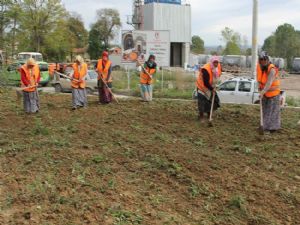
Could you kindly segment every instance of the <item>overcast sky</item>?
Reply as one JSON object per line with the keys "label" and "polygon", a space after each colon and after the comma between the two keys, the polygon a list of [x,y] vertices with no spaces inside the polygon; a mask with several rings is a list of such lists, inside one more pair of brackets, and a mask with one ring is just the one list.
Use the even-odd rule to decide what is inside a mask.
{"label": "overcast sky", "polygon": [[[221,30],[226,26],[230,27],[242,35],[247,37],[249,44],[251,44],[252,20],[252,0],[188,0],[192,8],[192,34],[201,36],[207,46],[223,44],[221,40]],[[286,23],[292,24],[296,29],[300,30],[300,0],[259,0],[259,44],[263,44],[264,39],[276,30],[277,26]],[[120,11],[123,29],[127,29],[131,27],[126,24],[127,16],[132,14],[132,0],[86,0],[80,1],[76,0],[62,0],[67,10],[79,13],[82,17],[87,29],[95,21],[96,11],[97,9],[106,8],[114,8]]]}

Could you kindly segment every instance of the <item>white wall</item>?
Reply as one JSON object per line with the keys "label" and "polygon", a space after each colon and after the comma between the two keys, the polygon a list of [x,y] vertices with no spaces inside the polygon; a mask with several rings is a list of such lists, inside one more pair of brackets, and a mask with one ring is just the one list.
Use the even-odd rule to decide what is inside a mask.
{"label": "white wall", "polygon": [[172,42],[191,43],[191,5],[182,5],[159,3],[153,3],[144,5],[144,26],[141,26],[146,30],[170,30],[170,37],[171,37],[170,41]]}

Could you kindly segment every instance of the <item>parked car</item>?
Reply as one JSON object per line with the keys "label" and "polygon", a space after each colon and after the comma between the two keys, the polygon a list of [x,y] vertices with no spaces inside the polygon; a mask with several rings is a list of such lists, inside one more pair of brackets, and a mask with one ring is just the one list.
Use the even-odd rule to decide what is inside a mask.
{"label": "parked car", "polygon": [[[220,99],[221,103],[245,104],[259,104],[259,99],[258,84],[256,80],[251,78],[233,78],[226,81],[219,85],[218,90],[217,92]],[[281,91],[281,107],[285,107],[286,97],[286,93],[283,91]],[[195,90],[193,96],[195,97],[197,96],[197,92]]]}
{"label": "parked car", "polygon": [[[15,85],[19,85],[20,83],[20,74],[18,70],[19,70],[22,65],[24,65],[25,62],[21,61],[18,61],[11,64],[7,67],[7,71],[9,72],[7,77],[9,82]],[[43,86],[47,86],[48,82],[49,84],[50,78],[48,68],[48,64],[44,62],[37,62],[37,65],[38,63],[40,69],[41,75],[40,85]]]}
{"label": "parked car", "polygon": [[[51,84],[55,89],[56,92],[70,92],[72,91],[71,84],[71,80],[63,77],[55,73],[54,76],[53,80],[51,83]],[[97,83],[98,81],[97,76],[98,76],[96,72],[93,70],[88,70],[88,74],[85,79],[86,81],[86,88],[87,94],[93,94],[97,89]],[[71,72],[72,68],[68,67],[65,73],[67,74]]]}

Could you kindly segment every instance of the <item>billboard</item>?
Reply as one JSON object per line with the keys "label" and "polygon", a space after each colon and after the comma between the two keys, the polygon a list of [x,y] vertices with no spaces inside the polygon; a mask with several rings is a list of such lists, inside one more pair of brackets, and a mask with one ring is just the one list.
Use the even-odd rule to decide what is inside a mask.
{"label": "billboard", "polygon": [[156,56],[156,61],[159,66],[167,67],[170,66],[170,31],[140,31],[136,30],[134,31],[122,31],[122,63],[134,63],[138,60],[142,62],[146,61],[151,54]]}

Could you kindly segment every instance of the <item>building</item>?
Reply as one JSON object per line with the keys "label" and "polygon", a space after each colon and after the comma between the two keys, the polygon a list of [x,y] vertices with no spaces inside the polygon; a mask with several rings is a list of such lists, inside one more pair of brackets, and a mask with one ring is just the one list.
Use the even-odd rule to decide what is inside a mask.
{"label": "building", "polygon": [[188,4],[182,4],[181,0],[147,0],[143,1],[139,0],[134,0],[134,14],[129,22],[134,26],[136,30],[166,30],[170,31],[170,66],[183,66],[189,62],[189,58],[191,41],[191,6]]}

